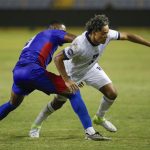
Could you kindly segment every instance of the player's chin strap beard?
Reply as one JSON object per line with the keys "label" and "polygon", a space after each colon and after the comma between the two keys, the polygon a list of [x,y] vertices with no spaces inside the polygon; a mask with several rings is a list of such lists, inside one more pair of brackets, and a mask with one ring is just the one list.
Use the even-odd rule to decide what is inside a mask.
{"label": "player's chin strap beard", "polygon": [[85,33],[87,39],[92,46],[98,46],[100,44],[96,44],[90,39],[92,38],[91,33],[87,32],[86,31],[86,35]]}

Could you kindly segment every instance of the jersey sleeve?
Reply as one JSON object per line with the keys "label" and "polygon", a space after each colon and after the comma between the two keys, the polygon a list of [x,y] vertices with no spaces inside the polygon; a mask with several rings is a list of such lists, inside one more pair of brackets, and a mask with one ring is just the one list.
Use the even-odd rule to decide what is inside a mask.
{"label": "jersey sleeve", "polygon": [[79,50],[78,45],[76,41],[73,41],[70,46],[65,48],[63,51],[63,53],[65,57],[65,59],[69,60],[70,59],[77,55],[79,52]]}
{"label": "jersey sleeve", "polygon": [[108,35],[109,39],[112,40],[119,40],[120,38],[120,33],[118,31],[110,29]]}
{"label": "jersey sleeve", "polygon": [[65,39],[64,38],[67,33],[65,31],[61,30],[54,30],[53,33],[53,38],[56,43],[61,44],[65,43]]}

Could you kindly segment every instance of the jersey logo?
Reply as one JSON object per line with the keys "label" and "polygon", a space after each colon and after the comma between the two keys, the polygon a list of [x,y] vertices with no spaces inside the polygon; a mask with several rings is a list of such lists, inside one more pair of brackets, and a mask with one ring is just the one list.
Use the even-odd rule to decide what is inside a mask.
{"label": "jersey logo", "polygon": [[96,69],[101,70],[102,70],[100,66],[96,67]]}
{"label": "jersey logo", "polygon": [[73,55],[73,50],[71,49],[70,48],[67,52],[68,55],[71,56]]}

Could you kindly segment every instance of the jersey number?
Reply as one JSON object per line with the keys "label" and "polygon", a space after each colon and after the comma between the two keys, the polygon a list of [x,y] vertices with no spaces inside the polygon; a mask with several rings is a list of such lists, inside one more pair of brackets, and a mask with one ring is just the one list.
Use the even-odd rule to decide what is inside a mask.
{"label": "jersey number", "polygon": [[28,48],[31,44],[35,37],[36,36],[32,37],[33,38],[29,40],[25,45],[23,49],[26,48]]}

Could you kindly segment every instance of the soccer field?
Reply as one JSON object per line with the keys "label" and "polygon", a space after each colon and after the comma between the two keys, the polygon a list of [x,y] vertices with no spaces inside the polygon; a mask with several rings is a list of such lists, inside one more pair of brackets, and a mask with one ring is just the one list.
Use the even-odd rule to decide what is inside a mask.
{"label": "soccer field", "polygon": [[[113,41],[107,47],[99,63],[111,79],[118,90],[119,95],[116,101],[107,114],[106,118],[114,123],[118,127],[118,132],[112,133],[105,131],[102,127],[93,125],[97,131],[101,132],[102,134],[112,138],[112,141],[86,141],[84,138],[84,132],[80,122],[71,107],[69,101],[64,106],[64,107],[49,117],[47,121],[43,123],[43,127],[41,131],[41,137],[38,139],[32,139],[28,137],[28,132],[33,121],[41,109],[45,106],[47,102],[53,98],[53,95],[48,96],[41,92],[35,90],[31,95],[27,96],[21,106],[13,112],[6,118],[0,122],[0,150],[61,150],[128,150],[150,150],[150,69],[150,48],[137,44],[125,41]],[[12,82],[12,70],[18,58],[24,43],[42,29],[31,30],[24,28],[1,28],[0,31],[0,105],[9,100]],[[89,111],[91,118],[95,114],[98,108],[100,101],[102,95],[94,89],[85,85],[81,90],[82,95]],[[122,28],[119,30],[123,31],[132,32],[141,35],[150,41],[150,29],[138,28]],[[71,28],[69,31],[76,34],[80,34],[85,28]],[[55,73],[57,72],[53,63],[47,68]],[[64,48],[61,47],[59,50]]]}

